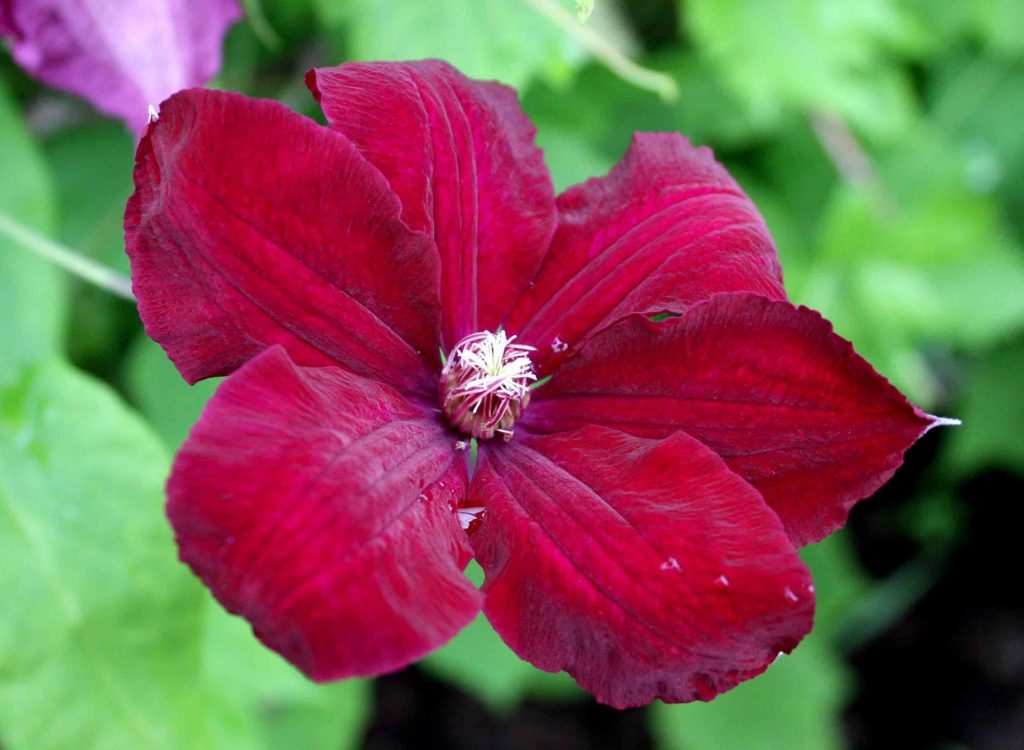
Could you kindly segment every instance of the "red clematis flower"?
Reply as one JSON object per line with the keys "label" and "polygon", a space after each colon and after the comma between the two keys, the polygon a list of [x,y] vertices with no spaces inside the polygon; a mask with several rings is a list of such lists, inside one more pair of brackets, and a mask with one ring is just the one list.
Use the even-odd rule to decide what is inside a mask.
{"label": "red clematis flower", "polygon": [[[775,249],[760,215],[710,152],[669,133],[637,135],[618,167],[555,198],[533,131],[510,88],[469,80],[443,62],[347,65],[310,72],[307,81],[331,123],[325,128],[273,102],[195,89],[170,98],[140,144],[125,229],[141,317],[189,382],[229,373],[178,455],[168,486],[168,510],[182,556],[228,610],[248,618],[260,639],[316,681],[386,672],[408,664],[450,639],[482,609],[514,652],[544,670],[565,670],[600,700],[618,707],[709,698],[763,671],[780,653],[791,651],[812,625],[814,587],[795,549],[840,527],[853,503],[875,491],[897,468],[907,447],[938,421],[912,406],[815,312],[787,302]],[[461,573],[474,556],[487,575],[479,591]],[[479,461],[471,473],[468,445],[479,440]]]}

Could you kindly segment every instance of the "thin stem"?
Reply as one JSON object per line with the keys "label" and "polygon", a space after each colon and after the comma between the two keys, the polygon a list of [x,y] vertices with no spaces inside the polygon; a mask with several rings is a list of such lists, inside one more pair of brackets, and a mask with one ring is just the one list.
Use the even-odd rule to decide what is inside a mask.
{"label": "thin stem", "polygon": [[45,259],[78,277],[129,301],[135,301],[129,279],[81,255],[76,252],[42,236],[0,212],[0,235],[9,238],[13,243]]}
{"label": "thin stem", "polygon": [[614,73],[624,80],[638,87],[654,92],[667,102],[673,102],[679,97],[679,90],[675,80],[666,74],[643,67],[627,57],[618,49],[589,27],[581,25],[573,14],[553,0],[524,0],[529,4],[581,44],[592,55],[603,63]]}
{"label": "thin stem", "polygon": [[261,0],[242,0],[245,16],[254,34],[267,50],[276,51],[281,47],[281,38],[269,22],[263,10]]}
{"label": "thin stem", "polygon": [[899,212],[899,204],[887,189],[872,158],[844,119],[837,114],[826,112],[812,112],[809,117],[811,126],[819,142],[844,182],[848,185],[866,190],[879,209],[890,214]]}
{"label": "thin stem", "polygon": [[880,182],[877,171],[871,159],[843,118],[832,113],[822,112],[815,112],[810,115],[810,121],[816,136],[844,180],[853,186],[877,186]]}

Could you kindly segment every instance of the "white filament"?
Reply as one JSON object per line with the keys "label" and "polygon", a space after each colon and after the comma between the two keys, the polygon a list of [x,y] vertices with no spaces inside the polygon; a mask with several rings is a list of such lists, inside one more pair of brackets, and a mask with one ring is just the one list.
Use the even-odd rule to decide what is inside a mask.
{"label": "white filament", "polygon": [[465,397],[470,399],[470,408],[475,414],[486,398],[492,395],[509,400],[522,400],[527,394],[530,382],[537,380],[528,354],[536,348],[514,343],[516,336],[508,337],[500,329],[496,334],[486,331],[473,334],[463,339],[453,351],[446,369],[465,368],[472,373],[459,380],[458,384],[450,393],[450,397]]}

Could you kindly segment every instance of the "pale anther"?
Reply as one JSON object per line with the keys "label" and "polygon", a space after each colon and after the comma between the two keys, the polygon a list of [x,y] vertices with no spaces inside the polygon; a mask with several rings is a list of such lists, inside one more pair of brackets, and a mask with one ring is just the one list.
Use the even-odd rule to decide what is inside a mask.
{"label": "pale anther", "polygon": [[440,392],[442,409],[452,426],[464,433],[480,439],[489,439],[499,434],[506,440],[512,439],[512,427],[519,418],[529,401],[529,386],[536,378],[530,357],[533,347],[515,343],[515,336],[507,337],[503,330],[496,333],[485,331],[471,334],[460,341],[449,354],[441,375]]}

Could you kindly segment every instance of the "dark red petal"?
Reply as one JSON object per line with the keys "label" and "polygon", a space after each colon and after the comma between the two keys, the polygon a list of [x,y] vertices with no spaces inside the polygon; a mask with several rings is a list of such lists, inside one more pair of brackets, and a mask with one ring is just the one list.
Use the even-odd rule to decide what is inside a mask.
{"label": "dark red petal", "polygon": [[620,708],[645,704],[657,698],[670,702],[707,700],[764,670],[782,651],[789,652],[812,627],[814,600],[810,576],[776,517],[755,490],[728,469],[719,457],[683,432],[656,442],[605,428],[591,427],[568,434],[519,438],[507,446],[485,447],[470,490],[469,504],[487,506],[483,522],[471,541],[486,575],[484,611],[502,638],[523,658],[548,671],[566,670],[600,701]]}
{"label": "dark red petal", "polygon": [[163,345],[188,381],[229,373],[270,345],[283,344],[299,364],[343,364],[352,371],[404,388],[418,387],[432,394],[437,384],[423,364],[437,364],[439,339],[439,272],[436,248],[428,238],[407,228],[399,217],[400,204],[383,178],[344,137],[275,103],[224,92],[189,90],[167,100],[139,147],[135,173],[136,191],[126,207],[126,240],[140,312],[149,334]]}
{"label": "dark red petal", "polygon": [[853,504],[877,490],[901,464],[904,452],[934,423],[882,377],[815,311],[751,294],[727,294],[694,307],[681,317],[654,323],[639,315],[628,318],[601,332],[563,366],[548,384],[536,391],[526,416],[532,430],[564,431],[595,422],[642,436],[661,437],[683,429],[722,456],[731,468],[753,484],[782,519],[794,543],[801,545],[818,540],[843,525]]}
{"label": "dark red petal", "polygon": [[334,68],[314,69],[307,76],[307,83],[320,102],[331,126],[343,132],[386,177],[403,202],[402,217],[411,227],[433,235],[441,254],[445,347],[450,348],[464,336],[480,330],[495,330],[535,273],[554,231],[555,211],[552,184],[540,151],[534,144],[535,129],[523,113],[513,90],[495,83],[472,81],[441,60],[410,63],[350,63]]}
{"label": "dark red petal", "polygon": [[558,198],[559,226],[537,280],[515,307],[505,327],[540,349],[537,358],[541,372],[548,372],[595,331],[630,313],[680,312],[715,293],[729,291],[753,291],[774,298],[785,299],[777,255],[766,226],[755,207],[707,148],[695,148],[677,133],[638,133],[621,162],[607,176],[570,188]]}
{"label": "dark red petal", "polygon": [[447,641],[474,617],[480,606],[480,594],[460,572],[470,555],[465,536],[452,511],[465,492],[465,460],[439,422],[393,390],[337,368],[298,368],[278,346],[250,361],[221,385],[177,458],[168,486],[168,512],[182,556],[228,611],[247,617],[258,637],[316,681],[382,673],[402,667]]}

